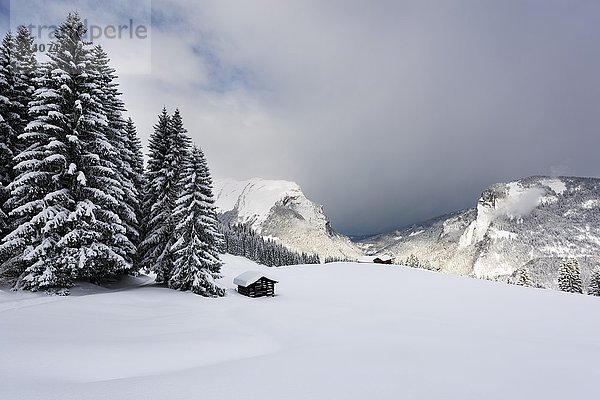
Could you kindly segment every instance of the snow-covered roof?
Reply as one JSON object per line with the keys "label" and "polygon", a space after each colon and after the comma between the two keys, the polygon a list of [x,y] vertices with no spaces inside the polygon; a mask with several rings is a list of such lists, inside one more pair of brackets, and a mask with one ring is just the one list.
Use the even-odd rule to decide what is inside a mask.
{"label": "snow-covered roof", "polygon": [[373,263],[375,258],[376,257],[370,256],[360,256],[357,261],[360,263]]}
{"label": "snow-covered roof", "polygon": [[266,276],[262,273],[258,271],[247,271],[234,278],[233,283],[240,286],[246,287],[253,284],[261,278],[264,277],[273,281],[274,280]]}
{"label": "snow-covered roof", "polygon": [[374,263],[375,258],[376,259],[380,259],[382,261],[392,261],[393,257],[385,255],[379,255],[375,256],[365,256],[359,257],[357,261],[360,263]]}

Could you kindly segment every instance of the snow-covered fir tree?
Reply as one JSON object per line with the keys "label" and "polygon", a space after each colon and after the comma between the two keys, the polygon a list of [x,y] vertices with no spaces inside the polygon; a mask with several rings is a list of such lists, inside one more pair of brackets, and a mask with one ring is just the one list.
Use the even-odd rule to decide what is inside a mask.
{"label": "snow-covered fir tree", "polygon": [[175,226],[175,222],[172,216],[180,190],[180,176],[188,154],[190,141],[186,134],[179,111],[170,118],[165,107],[163,109],[149,141],[149,150],[148,165],[145,178],[146,184],[142,209],[144,214],[143,227],[145,236],[139,247],[140,253],[140,265],[146,269],[155,272],[157,283],[169,283],[173,266],[173,257],[171,249],[171,237]]}
{"label": "snow-covered fir tree", "polygon": [[[25,267],[23,251],[31,248],[41,227],[25,223],[44,207],[41,203],[42,188],[47,184],[50,178],[37,170],[38,165],[45,156],[42,152],[43,145],[48,142],[48,136],[44,133],[18,133],[13,127],[20,123],[15,104],[16,93],[17,65],[15,54],[15,40],[9,32],[5,37],[0,48],[0,231],[2,242],[0,246],[0,277],[16,278]],[[13,231],[11,240],[7,240],[6,236],[11,230],[19,228],[20,232]],[[28,50],[33,54],[33,48]]]}
{"label": "snow-covered fir tree", "polygon": [[137,229],[139,234],[138,241],[134,244],[139,245],[139,242],[143,236],[142,227],[143,214],[141,201],[145,185],[144,170],[144,163],[143,158],[142,145],[137,133],[135,125],[132,119],[128,117],[125,128],[127,138],[126,145],[131,158],[128,162],[131,168],[131,177],[135,191],[138,193],[138,200],[134,206],[134,211],[138,222]]}
{"label": "snow-covered fir tree", "polygon": [[582,283],[581,274],[578,262],[576,259],[568,259],[563,261],[559,270],[559,274],[558,281],[559,289],[566,292],[577,293],[582,293]]}
{"label": "snow-covered fir tree", "polygon": [[5,37],[0,48],[0,239],[4,237],[7,232],[8,224],[8,218],[3,205],[8,198],[9,193],[8,186],[12,180],[12,167],[14,155],[13,150],[14,146],[12,142],[16,141],[16,135],[9,123],[11,110],[11,103],[8,96],[10,89],[9,78],[11,74],[10,54],[12,47],[12,36],[9,32]]}
{"label": "snow-covered fir tree", "polygon": [[[13,109],[12,117],[13,121],[11,124],[17,135],[22,134],[31,119],[29,111],[29,104],[33,99],[34,93],[37,85],[36,81],[39,73],[39,65],[35,55],[34,46],[34,40],[29,31],[25,26],[19,26],[13,41],[12,61],[11,94],[10,99]],[[15,155],[25,149],[18,139],[14,145]]]}
{"label": "snow-covered fir tree", "polygon": [[592,272],[590,278],[590,282],[588,290],[588,294],[591,295],[596,296],[600,296],[600,267],[595,267]]}
{"label": "snow-covered fir tree", "polygon": [[433,264],[428,260],[420,260],[419,265],[420,263],[420,268],[431,271],[440,271],[440,268],[438,264]]}
{"label": "snow-covered fir tree", "polygon": [[183,127],[183,121],[179,109],[176,109],[169,121],[169,145],[171,146],[171,150],[167,156],[167,162],[170,163],[173,169],[174,177],[177,181],[180,179],[183,173],[185,163],[189,155],[191,144],[191,140],[187,134],[187,130]]}
{"label": "snow-covered fir tree", "polygon": [[529,270],[526,266],[521,266],[523,267],[518,268],[516,272],[517,278],[515,282],[516,285],[531,287],[533,286],[533,282],[530,271]]}
{"label": "snow-covered fir tree", "polygon": [[421,268],[421,263],[417,256],[413,255],[415,254],[410,254],[409,256],[404,263],[407,266],[413,268]]}
{"label": "snow-covered fir tree", "polygon": [[132,166],[135,157],[131,150],[130,139],[127,129],[127,123],[122,114],[125,110],[124,104],[120,98],[121,94],[118,90],[115,71],[109,64],[110,61],[108,55],[100,46],[95,46],[92,51],[93,68],[99,76],[99,98],[102,104],[107,118],[106,136],[113,149],[107,154],[108,162],[114,166],[114,177],[120,184],[119,202],[116,211],[126,230],[127,241],[122,242],[124,246],[120,251],[125,256],[128,263],[133,264],[139,241],[139,225],[136,212],[139,207],[139,194],[133,181],[136,174]]}
{"label": "snow-covered fir tree", "polygon": [[[140,265],[148,271],[152,269],[158,270],[171,269],[170,263],[171,261],[166,253],[172,231],[170,224],[170,215],[174,209],[177,192],[176,182],[171,178],[172,174],[166,164],[166,156],[169,150],[168,144],[169,126],[170,117],[165,107],[159,115],[157,123],[154,127],[154,131],[149,139],[149,151],[145,181],[146,185],[143,194],[142,209],[144,217],[142,221],[144,237],[138,248],[138,256],[140,260]],[[159,280],[164,281],[161,273]]]}
{"label": "snow-covered fir tree", "polygon": [[23,143],[17,139],[24,131],[25,127],[30,120],[28,109],[29,103],[33,98],[33,94],[35,87],[35,82],[38,66],[33,49],[33,39],[28,30],[23,26],[19,26],[15,38],[10,32],[6,34],[0,47],[0,241],[7,232],[11,224],[8,218],[8,206],[4,203],[8,200],[10,192],[8,186],[15,178],[14,168],[15,164],[15,158],[23,149]]}
{"label": "snow-covered fir tree", "polygon": [[218,224],[212,191],[212,182],[209,171],[203,152],[199,148],[194,147],[185,166],[182,176],[182,183],[180,195],[172,217],[177,222],[173,234],[174,243],[171,248],[174,258],[173,270],[167,283],[170,288],[181,290],[190,290],[197,294],[208,297],[219,297],[225,295],[225,290],[217,284],[216,279],[220,278],[219,274],[221,265],[218,250],[221,244],[221,236],[218,230]]}
{"label": "snow-covered fir tree", "polygon": [[49,61],[43,65],[40,82],[30,109],[32,119],[21,138],[27,148],[15,158],[18,176],[11,184],[11,217],[17,221],[17,227],[5,237],[0,250],[11,255],[8,266],[19,271],[16,287],[34,290],[50,287],[69,286],[76,279],[98,280],[128,271],[131,267],[123,249],[132,247],[118,213],[123,190],[116,173],[112,155],[115,151],[107,136],[108,118],[100,95],[104,84],[94,62],[90,45],[82,39],[86,31],[78,14],[70,14],[65,22],[56,30],[53,51],[48,52]]}

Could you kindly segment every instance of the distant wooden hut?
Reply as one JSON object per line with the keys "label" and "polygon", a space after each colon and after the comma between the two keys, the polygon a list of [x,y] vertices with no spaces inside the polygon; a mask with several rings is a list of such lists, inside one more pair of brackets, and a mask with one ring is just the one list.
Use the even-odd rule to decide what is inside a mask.
{"label": "distant wooden hut", "polygon": [[277,281],[271,279],[256,271],[248,271],[241,274],[234,279],[234,284],[238,286],[238,292],[243,295],[250,297],[275,296],[274,288]]}
{"label": "distant wooden hut", "polygon": [[364,256],[359,258],[358,261],[360,263],[371,263],[388,264],[392,264],[393,262],[393,257],[384,255],[379,255],[377,256]]}

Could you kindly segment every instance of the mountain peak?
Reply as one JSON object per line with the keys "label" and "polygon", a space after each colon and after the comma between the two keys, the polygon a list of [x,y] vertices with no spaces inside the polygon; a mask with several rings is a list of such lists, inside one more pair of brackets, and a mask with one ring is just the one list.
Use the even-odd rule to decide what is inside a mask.
{"label": "mountain peak", "polygon": [[283,180],[270,180],[259,178],[253,178],[243,181],[238,181],[230,179],[218,179],[214,181],[215,205],[220,213],[226,213],[235,210],[237,215],[238,223],[250,223],[254,229],[260,231],[261,226],[266,220],[273,206],[287,198],[303,196],[300,186],[294,182]]}
{"label": "mountain peak", "polygon": [[259,178],[253,178],[248,180],[240,181],[228,179],[216,179],[214,183],[215,204],[222,219],[230,222],[248,224],[258,233],[276,240],[294,251],[318,254],[322,258],[329,256],[355,258],[361,255],[361,251],[346,237],[333,231],[321,205],[315,203],[306,198],[298,184],[294,182],[283,180],[271,180]]}

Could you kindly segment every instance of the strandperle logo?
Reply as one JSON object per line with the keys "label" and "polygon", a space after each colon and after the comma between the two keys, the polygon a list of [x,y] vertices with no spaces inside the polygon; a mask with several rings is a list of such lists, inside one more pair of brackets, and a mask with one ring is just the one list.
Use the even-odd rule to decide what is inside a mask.
{"label": "strandperle logo", "polygon": [[[83,22],[86,32],[83,38],[93,43],[99,39],[107,39],[111,40],[118,39],[139,39],[143,40],[148,38],[149,28],[144,24],[139,24],[130,18],[127,23],[115,25],[111,24],[102,25],[90,23],[84,18]],[[55,25],[46,25],[30,24],[26,26],[32,36],[37,39],[42,40],[53,40],[55,31],[59,28]]]}
{"label": "strandperle logo", "polygon": [[150,74],[152,70],[152,0],[137,0],[133,2],[125,2],[119,0],[72,0],[66,2],[54,0],[11,0],[8,12],[10,17],[9,30],[16,33],[19,26],[24,26],[34,39],[33,47],[40,61],[44,62],[49,53],[60,51],[55,36],[66,15],[70,12],[76,12],[80,15],[85,33],[82,40],[93,46],[100,46],[111,55],[111,66],[122,74]]}

